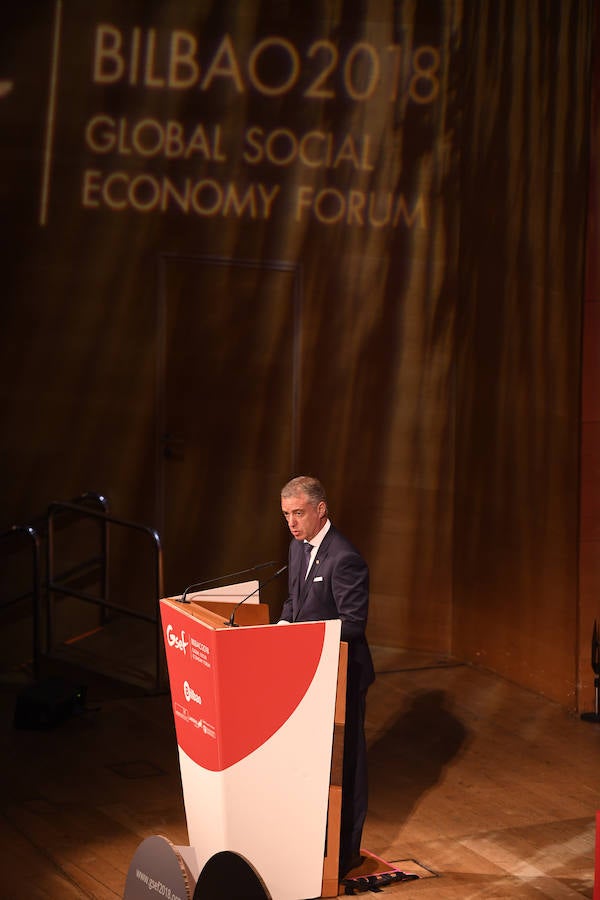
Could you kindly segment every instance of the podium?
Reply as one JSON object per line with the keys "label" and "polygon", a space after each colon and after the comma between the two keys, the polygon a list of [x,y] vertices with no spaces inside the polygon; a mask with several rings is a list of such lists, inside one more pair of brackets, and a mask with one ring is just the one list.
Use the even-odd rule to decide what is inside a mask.
{"label": "podium", "polygon": [[[274,625],[268,624],[268,608],[260,602],[237,605],[258,583],[249,582],[191,596],[189,605],[165,597],[160,605],[189,841],[189,847],[172,848],[182,861],[189,897],[198,900],[205,896],[201,886],[211,870],[226,883],[234,857],[256,880],[262,893],[237,894],[235,884],[225,888],[222,896],[260,896],[281,900],[337,896],[345,699],[346,644],[340,644],[340,620]],[[242,627],[230,627],[230,615],[235,608],[235,622]],[[140,880],[140,859],[131,865]],[[207,897],[221,896],[208,890]]]}

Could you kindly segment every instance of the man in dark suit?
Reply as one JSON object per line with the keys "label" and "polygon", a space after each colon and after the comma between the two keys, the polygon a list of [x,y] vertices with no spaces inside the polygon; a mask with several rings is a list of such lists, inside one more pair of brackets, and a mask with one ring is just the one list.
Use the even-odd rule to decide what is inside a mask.
{"label": "man in dark suit", "polygon": [[371,656],[365,635],[369,598],[369,576],[367,564],[356,549],[329,521],[325,490],[318,480],[309,476],[299,476],[286,484],[281,492],[282,511],[293,537],[289,550],[288,577],[288,598],[282,609],[281,621],[293,622],[341,619],[341,640],[348,642],[348,661],[340,849],[340,877],[361,863],[360,850],[362,831],[367,811],[367,764],[364,725],[367,689],[375,677]]}

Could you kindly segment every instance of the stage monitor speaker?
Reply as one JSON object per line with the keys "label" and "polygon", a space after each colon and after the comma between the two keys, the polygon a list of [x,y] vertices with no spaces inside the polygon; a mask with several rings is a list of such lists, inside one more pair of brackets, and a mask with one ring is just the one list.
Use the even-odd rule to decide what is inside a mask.
{"label": "stage monitor speaker", "polygon": [[73,685],[60,678],[50,678],[44,681],[28,686],[17,698],[14,716],[14,726],[19,729],[42,730],[50,729],[64,722],[73,716],[81,714],[85,709],[87,687],[82,685]]}

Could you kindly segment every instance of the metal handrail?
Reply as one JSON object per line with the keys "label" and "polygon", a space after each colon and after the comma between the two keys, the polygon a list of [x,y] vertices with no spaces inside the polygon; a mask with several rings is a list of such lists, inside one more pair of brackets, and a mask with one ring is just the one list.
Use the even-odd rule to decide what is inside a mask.
{"label": "metal handrail", "polygon": [[31,526],[12,525],[10,529],[0,535],[0,541],[12,539],[17,535],[26,536],[31,541],[32,555],[32,620],[33,624],[32,647],[32,662],[34,679],[38,680],[40,672],[40,655],[41,651],[40,630],[41,596],[40,551],[40,539],[36,530]]}
{"label": "metal handrail", "polygon": [[[109,583],[108,580],[109,558],[109,523],[105,521],[102,531],[100,554],[100,594],[108,602]],[[108,515],[110,511],[108,498],[101,494],[93,492],[85,492],[70,502],[76,504],[83,504],[92,503],[97,504],[104,515]],[[101,606],[101,621],[103,625],[106,621],[106,606]],[[68,577],[68,573],[63,573]]]}
{"label": "metal handrail", "polygon": [[[159,627],[160,619],[159,601],[163,593],[163,563],[161,542],[158,532],[149,526],[85,508],[72,502],[54,502],[48,506],[47,565],[46,650],[50,652],[53,637],[51,596],[53,592],[75,597],[100,606],[103,617],[107,610],[118,612],[149,623],[156,626],[155,651],[155,685],[157,693],[160,689],[162,633]],[[68,511],[77,513],[79,518],[90,518],[104,522],[103,543],[106,563],[103,569],[103,592],[101,598],[68,587],[54,579],[54,520],[57,513]],[[151,615],[131,609],[109,601],[107,595],[108,577],[108,525],[115,525],[146,534],[153,540],[154,555],[155,610]]]}

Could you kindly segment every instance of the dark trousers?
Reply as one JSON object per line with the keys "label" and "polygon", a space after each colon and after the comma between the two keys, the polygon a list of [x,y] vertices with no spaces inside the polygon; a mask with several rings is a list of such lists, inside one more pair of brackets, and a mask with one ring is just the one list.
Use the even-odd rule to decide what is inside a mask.
{"label": "dark trousers", "polygon": [[343,877],[360,854],[362,832],[367,812],[368,801],[367,751],[364,727],[367,691],[358,689],[354,685],[354,680],[349,672],[346,700],[346,714],[344,744],[340,846],[340,877]]}

